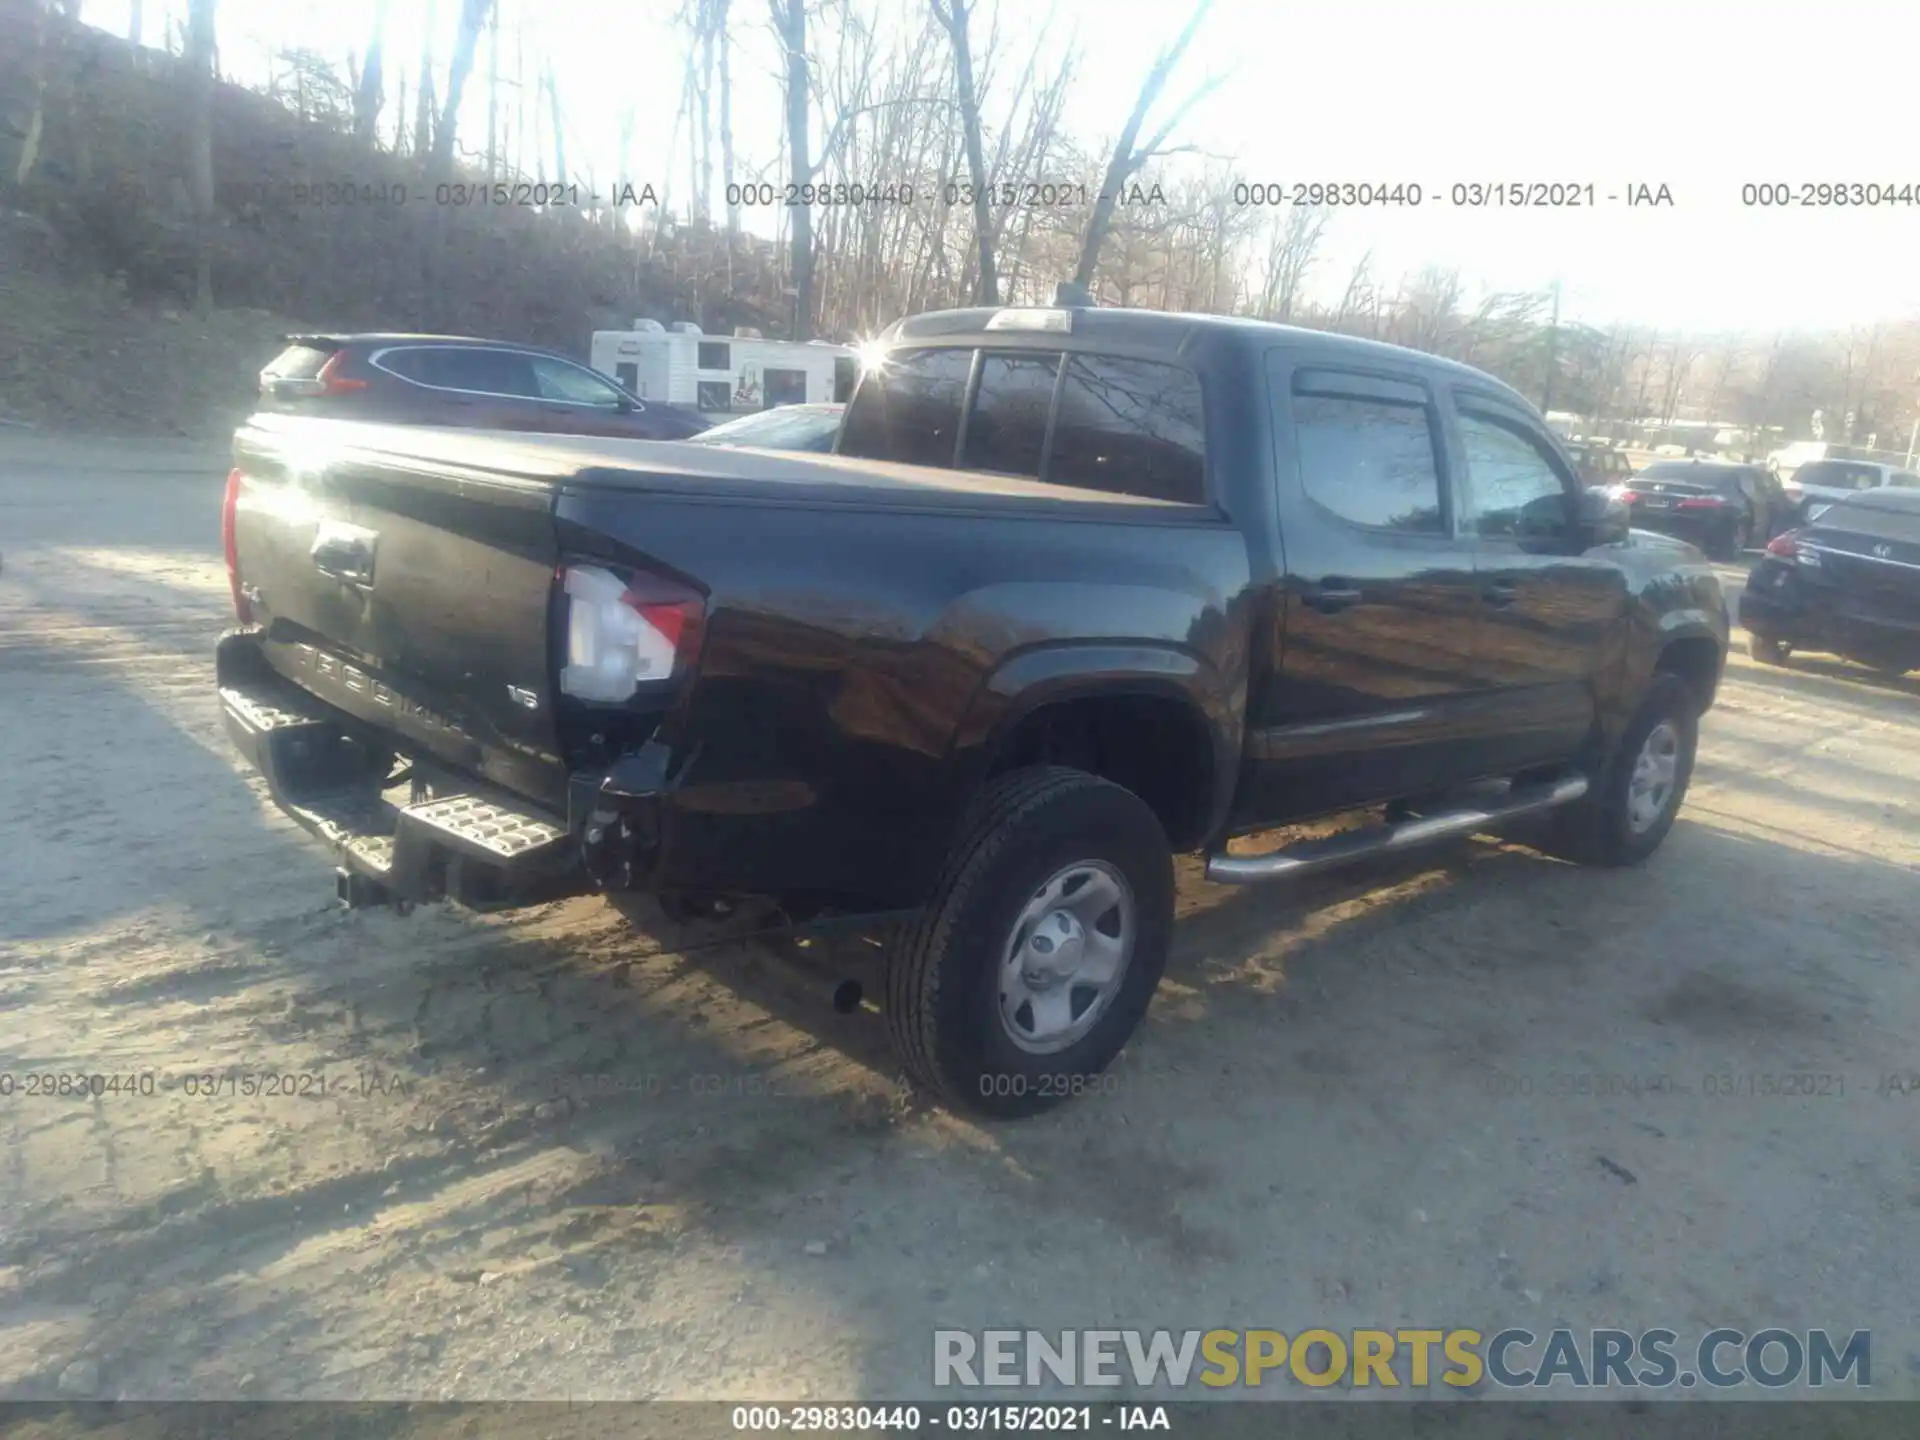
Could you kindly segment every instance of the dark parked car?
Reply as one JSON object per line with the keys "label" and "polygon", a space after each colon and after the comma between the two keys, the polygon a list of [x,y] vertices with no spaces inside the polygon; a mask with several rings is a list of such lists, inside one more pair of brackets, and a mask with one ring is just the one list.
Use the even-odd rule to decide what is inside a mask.
{"label": "dark parked car", "polygon": [[1897,675],[1920,667],[1920,488],[1877,487],[1832,503],[1808,527],[1779,536],[1752,570],[1739,602],[1739,622],[1750,632],[1750,654],[1764,663],[1781,664],[1792,649],[1821,649]]}
{"label": "dark parked car", "polygon": [[821,453],[832,452],[845,406],[831,403],[808,403],[782,406],[733,419],[717,425],[696,437],[702,443]]}
{"label": "dark parked car", "polygon": [[260,374],[261,410],[353,420],[666,440],[687,439],[711,424],[695,411],[635,397],[608,378],[563,355],[526,346],[469,338],[394,334],[310,335],[284,336],[287,346]]}
{"label": "dark parked car", "polygon": [[[1631,533],[1620,501],[1583,487],[1537,411],[1508,385],[1466,366],[1390,346],[1251,321],[1118,310],[1005,308],[941,312],[898,322],[858,383],[835,456],[751,452],[714,445],[514,445],[424,429],[347,427],[262,414],[238,432],[223,515],[237,626],[218,642],[217,681],[229,732],[284,809],[332,845],[348,904],[448,899],[492,909],[591,890],[776,898],[788,915],[849,912],[894,922],[881,1007],[911,1075],[949,1100],[1005,1115],[1079,1094],[1124,1046],[1157,988],[1172,936],[1175,853],[1202,852],[1216,883],[1276,880],[1537,815],[1545,846],[1605,865],[1648,857],[1673,825],[1723,667],[1729,621],[1713,568],[1667,540]],[[1377,808],[1374,823],[1256,855],[1228,851],[1229,838],[1315,816]]]}
{"label": "dark parked car", "polygon": [[1631,477],[1617,491],[1629,504],[1634,526],[1689,540],[1717,559],[1733,559],[1752,544],[1765,541],[1787,517],[1775,514],[1770,499],[1773,489],[1762,466],[1697,460],[1655,461]]}

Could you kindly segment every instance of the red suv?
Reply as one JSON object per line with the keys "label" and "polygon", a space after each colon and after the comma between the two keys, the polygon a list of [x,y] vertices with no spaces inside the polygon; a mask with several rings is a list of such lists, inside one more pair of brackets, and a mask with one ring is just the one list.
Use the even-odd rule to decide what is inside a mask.
{"label": "red suv", "polygon": [[669,440],[685,439],[710,427],[710,422],[695,411],[635,397],[608,378],[559,353],[482,339],[402,334],[306,335],[283,336],[288,345],[260,374],[261,409],[366,421]]}

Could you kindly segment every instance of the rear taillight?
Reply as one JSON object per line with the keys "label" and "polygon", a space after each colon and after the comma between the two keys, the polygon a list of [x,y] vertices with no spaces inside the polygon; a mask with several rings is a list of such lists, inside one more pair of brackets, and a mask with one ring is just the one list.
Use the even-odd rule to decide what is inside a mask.
{"label": "rear taillight", "polygon": [[1812,569],[1822,568],[1818,549],[1804,542],[1802,530],[1791,530],[1776,537],[1764,548],[1767,555],[1795,562],[1799,566]]}
{"label": "rear taillight", "polygon": [[222,506],[222,534],[224,555],[236,617],[242,625],[251,623],[250,607],[243,592],[237,552],[237,506],[244,473],[238,468],[233,468],[228,476]]}
{"label": "rear taillight", "polygon": [[642,572],[628,579],[595,565],[564,566],[557,575],[565,598],[566,651],[559,678],[561,692],[580,699],[613,703],[629,700],[642,686],[671,680],[684,673],[696,657],[704,614],[704,598],[687,586]]}
{"label": "rear taillight", "polygon": [[321,394],[335,394],[367,389],[367,380],[347,376],[341,373],[346,352],[337,351],[324,364],[315,377]]}

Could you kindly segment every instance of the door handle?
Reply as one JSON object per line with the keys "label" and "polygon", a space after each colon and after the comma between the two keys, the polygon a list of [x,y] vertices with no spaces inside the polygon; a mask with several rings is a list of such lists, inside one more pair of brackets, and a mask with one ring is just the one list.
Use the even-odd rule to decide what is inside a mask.
{"label": "door handle", "polygon": [[1485,603],[1500,608],[1504,608],[1513,604],[1517,597],[1517,586],[1513,581],[1491,581],[1483,588],[1482,598]]}
{"label": "door handle", "polygon": [[310,550],[310,559],[319,572],[352,584],[369,586],[372,582],[377,532],[335,522],[324,522],[320,528]]}
{"label": "door handle", "polygon": [[1304,600],[1310,607],[1327,614],[1337,613],[1361,602],[1363,595],[1361,590],[1341,578],[1329,577],[1308,589]]}

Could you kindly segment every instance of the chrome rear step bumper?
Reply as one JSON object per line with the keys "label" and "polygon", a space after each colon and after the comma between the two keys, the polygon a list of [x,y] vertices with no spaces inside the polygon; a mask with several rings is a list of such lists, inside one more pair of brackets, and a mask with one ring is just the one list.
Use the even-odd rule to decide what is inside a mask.
{"label": "chrome rear step bumper", "polygon": [[1461,805],[1403,821],[1375,825],[1257,855],[1210,854],[1205,878],[1218,884],[1244,884],[1302,876],[1378,855],[1410,849],[1451,837],[1469,834],[1512,819],[1572,803],[1588,793],[1589,779],[1576,775],[1549,782],[1512,789],[1498,802],[1484,806]]}
{"label": "chrome rear step bumper", "polygon": [[566,818],[449,773],[432,772],[431,794],[405,804],[385,798],[395,757],[356,724],[276,675],[235,665],[220,676],[219,694],[226,730],[235,747],[261,774],[275,803],[297,823],[332,846],[337,856],[336,893],[351,907],[448,898],[480,911],[510,908],[592,889]]}

